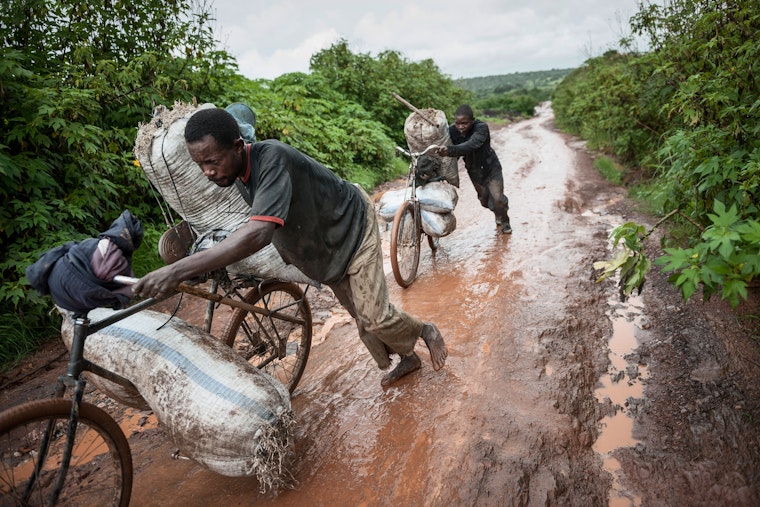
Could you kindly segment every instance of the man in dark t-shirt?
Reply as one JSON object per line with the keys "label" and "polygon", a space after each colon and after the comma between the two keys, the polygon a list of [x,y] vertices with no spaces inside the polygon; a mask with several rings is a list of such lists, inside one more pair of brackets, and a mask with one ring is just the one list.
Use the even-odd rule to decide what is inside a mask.
{"label": "man in dark t-shirt", "polygon": [[160,297],[173,292],[182,281],[225,267],[251,255],[271,243],[285,261],[294,265],[311,278],[329,286],[356,321],[361,339],[381,369],[390,367],[392,353],[401,356],[398,365],[381,379],[385,386],[420,368],[421,362],[413,349],[420,336],[429,349],[434,369],[439,370],[445,363],[447,350],[441,334],[433,323],[423,322],[390,303],[384,274],[380,236],[372,202],[360,188],[340,178],[321,164],[291,147],[274,139],[250,144],[241,139],[238,124],[230,114],[222,109],[200,109],[187,121],[185,138],[190,155],[208,179],[223,187],[236,185],[251,206],[250,219],[221,243],[145,275],[133,288],[134,293],[148,297]]}
{"label": "man in dark t-shirt", "polygon": [[508,199],[504,193],[502,169],[499,159],[490,144],[490,131],[486,123],[476,119],[470,106],[464,103],[455,111],[455,123],[448,128],[453,145],[440,147],[437,153],[442,156],[455,157],[461,156],[464,160],[466,169],[482,206],[489,209],[494,213],[496,223],[503,234],[511,234],[512,230],[508,213],[509,206]]}

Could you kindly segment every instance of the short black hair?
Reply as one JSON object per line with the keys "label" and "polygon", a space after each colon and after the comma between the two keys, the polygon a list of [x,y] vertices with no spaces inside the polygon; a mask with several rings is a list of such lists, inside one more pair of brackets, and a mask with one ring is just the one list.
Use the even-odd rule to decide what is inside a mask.
{"label": "short black hair", "polygon": [[469,104],[462,104],[456,109],[455,116],[464,116],[469,118],[474,119],[474,114],[472,109]]}
{"label": "short black hair", "polygon": [[241,137],[238,123],[232,115],[223,109],[218,108],[200,109],[192,115],[188,120],[185,128],[184,135],[186,143],[193,143],[201,140],[208,135],[211,135],[219,146],[223,148],[230,148],[234,147],[234,142]]}

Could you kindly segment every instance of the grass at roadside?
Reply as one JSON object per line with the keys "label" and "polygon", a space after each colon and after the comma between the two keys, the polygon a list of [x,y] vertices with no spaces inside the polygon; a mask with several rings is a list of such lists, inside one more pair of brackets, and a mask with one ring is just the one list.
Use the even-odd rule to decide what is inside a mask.
{"label": "grass at roadside", "polygon": [[602,175],[607,180],[618,185],[622,184],[622,180],[624,169],[621,165],[609,158],[604,156],[599,156],[594,161],[594,166]]}
{"label": "grass at roadside", "polygon": [[0,357],[0,373],[6,372],[19,364],[23,359],[31,354],[41,345],[59,333],[60,319],[43,317],[43,321],[39,323],[39,327],[33,328],[29,327],[27,321],[23,321],[19,316],[13,313],[4,313],[0,318]]}

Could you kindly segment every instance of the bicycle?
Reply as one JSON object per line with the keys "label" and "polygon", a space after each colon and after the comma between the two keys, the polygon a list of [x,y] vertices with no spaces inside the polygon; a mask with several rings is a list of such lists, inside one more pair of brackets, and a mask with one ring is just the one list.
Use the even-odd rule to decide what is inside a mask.
{"label": "bicycle", "polygon": [[[164,299],[149,298],[93,323],[85,316],[76,316],[68,366],[65,373],[58,378],[54,398],[27,402],[0,413],[0,505],[102,505],[128,506],[131,495],[133,470],[131,452],[126,436],[113,418],[103,410],[83,400],[86,384],[83,373],[88,372],[129,389],[136,389],[129,380],[84,359],[84,346],[87,337]],[[232,283],[240,300],[216,293],[217,283],[212,283],[213,292],[181,283],[178,291],[208,299],[210,313],[213,318],[213,304],[225,304],[235,308],[221,340],[233,347],[240,342],[250,362],[281,377],[291,393],[300,379],[306,362],[311,341],[311,313],[303,290],[295,283],[247,278],[234,281],[222,278],[222,285]],[[119,276],[116,281],[133,284],[135,279]],[[238,291],[246,285],[253,285],[252,289],[242,294]],[[63,398],[68,389],[74,389],[70,398]]]}
{"label": "bicycle", "polygon": [[[393,274],[396,281],[401,287],[406,288],[410,286],[416,278],[419,264],[421,245],[421,237],[423,233],[420,205],[416,195],[417,185],[417,167],[419,158],[432,150],[437,149],[438,145],[431,145],[421,152],[410,152],[400,147],[396,147],[397,156],[405,155],[411,159],[407,179],[407,185],[408,195],[394,216],[390,242],[390,257]],[[434,253],[438,247],[438,238],[425,234],[431,249]]]}

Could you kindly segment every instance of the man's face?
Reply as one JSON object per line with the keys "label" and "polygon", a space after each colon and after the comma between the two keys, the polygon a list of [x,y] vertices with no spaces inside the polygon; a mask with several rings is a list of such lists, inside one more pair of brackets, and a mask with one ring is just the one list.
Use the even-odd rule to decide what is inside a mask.
{"label": "man's face", "polygon": [[198,141],[187,145],[190,156],[200,167],[207,179],[222,187],[231,186],[242,172],[244,167],[244,160],[242,155],[245,144],[240,139],[236,140],[233,148],[222,148],[210,134]]}
{"label": "man's face", "polygon": [[472,127],[475,120],[466,116],[455,116],[455,127],[462,135],[466,135]]}

